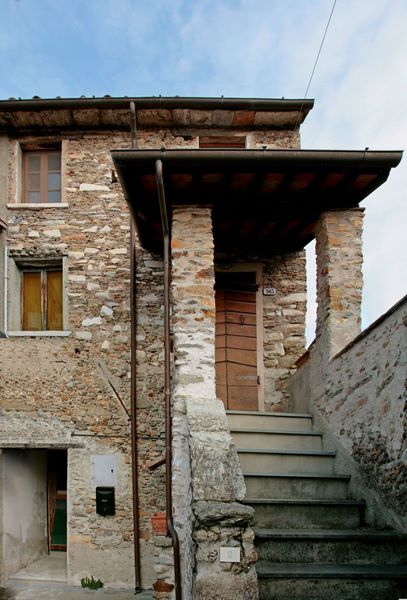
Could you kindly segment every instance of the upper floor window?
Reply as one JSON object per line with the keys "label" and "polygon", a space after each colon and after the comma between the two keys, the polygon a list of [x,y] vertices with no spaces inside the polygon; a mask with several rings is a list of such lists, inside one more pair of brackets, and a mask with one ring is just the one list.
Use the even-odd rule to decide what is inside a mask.
{"label": "upper floor window", "polygon": [[22,203],[61,203],[61,154],[60,150],[49,150],[45,151],[23,151],[23,176]]}

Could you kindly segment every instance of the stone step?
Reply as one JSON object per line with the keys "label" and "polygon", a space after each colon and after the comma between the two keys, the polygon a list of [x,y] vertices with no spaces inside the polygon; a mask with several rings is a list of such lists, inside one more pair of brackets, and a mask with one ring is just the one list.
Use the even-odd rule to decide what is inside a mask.
{"label": "stone step", "polygon": [[394,600],[407,598],[407,568],[403,566],[385,565],[370,565],[298,564],[278,564],[265,561],[259,561],[256,566],[259,580],[259,590],[260,600]]}
{"label": "stone step", "polygon": [[276,449],[322,451],[322,434],[313,432],[270,430],[259,430],[236,428],[232,428],[231,432],[235,445],[240,448]]}
{"label": "stone step", "polygon": [[316,528],[354,528],[362,525],[365,506],[364,502],[349,500],[280,499],[257,499],[247,498],[244,503],[251,505],[255,510],[255,526],[262,528]]}
{"label": "stone step", "polygon": [[344,500],[348,498],[348,485],[350,477],[347,475],[317,475],[298,473],[287,473],[271,474],[263,472],[255,473],[243,473],[246,485],[246,497],[251,498],[262,499],[266,498],[279,499],[287,498],[304,499],[321,499]]}
{"label": "stone step", "polygon": [[311,431],[312,425],[312,417],[310,414],[294,413],[268,413],[252,411],[233,411],[226,411],[230,427],[235,428],[271,430],[275,429],[279,430],[296,431]]}
{"label": "stone step", "polygon": [[329,452],[322,452],[282,450],[242,449],[237,449],[242,470],[246,473],[254,473],[260,471],[268,472],[272,474],[277,473],[293,473],[316,474],[334,474],[335,453]]}
{"label": "stone step", "polygon": [[285,563],[294,562],[327,564],[331,563],[340,564],[369,564],[394,565],[407,564],[407,536],[391,530],[377,530],[365,528],[357,529],[327,529],[323,530],[277,529],[268,529],[255,527],[256,547],[260,560],[266,560],[275,563]]}

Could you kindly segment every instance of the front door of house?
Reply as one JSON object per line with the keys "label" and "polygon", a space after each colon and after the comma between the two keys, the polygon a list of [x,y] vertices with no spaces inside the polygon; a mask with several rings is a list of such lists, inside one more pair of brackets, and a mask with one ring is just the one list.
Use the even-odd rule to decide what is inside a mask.
{"label": "front door of house", "polygon": [[256,272],[252,271],[242,272],[235,271],[231,272],[217,272],[216,277],[215,295],[216,301],[216,385],[217,395],[223,402],[226,408],[232,410],[258,410],[259,386],[259,380],[257,358],[257,332],[256,299],[257,291]]}

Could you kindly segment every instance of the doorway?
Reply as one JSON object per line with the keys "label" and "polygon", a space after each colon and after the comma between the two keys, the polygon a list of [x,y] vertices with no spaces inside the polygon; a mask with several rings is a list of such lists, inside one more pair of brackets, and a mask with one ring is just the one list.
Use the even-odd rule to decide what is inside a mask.
{"label": "doorway", "polygon": [[261,392],[261,383],[259,354],[261,355],[258,327],[259,323],[258,276],[257,270],[234,270],[216,272],[215,279],[216,325],[216,394],[223,402],[227,410],[251,410],[258,411]]}
{"label": "doorway", "polygon": [[23,449],[19,448],[6,448],[0,454],[0,471],[2,494],[0,494],[0,513],[2,520],[0,531],[0,569],[4,578],[9,578],[66,581],[66,551],[66,539],[67,451],[42,448]]}
{"label": "doorway", "polygon": [[48,513],[48,551],[66,551],[67,547],[67,454],[66,450],[48,450],[47,457],[47,481]]}

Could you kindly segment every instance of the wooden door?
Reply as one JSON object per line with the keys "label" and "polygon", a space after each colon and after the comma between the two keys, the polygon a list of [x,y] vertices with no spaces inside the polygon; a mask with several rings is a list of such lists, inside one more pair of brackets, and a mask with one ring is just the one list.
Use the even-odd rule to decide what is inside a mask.
{"label": "wooden door", "polygon": [[226,409],[237,410],[258,410],[258,392],[259,380],[257,366],[257,334],[256,311],[256,294],[255,273],[234,273],[220,274],[216,281],[216,382],[217,396],[224,402]]}

